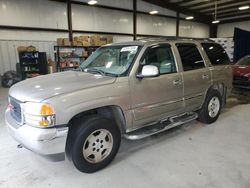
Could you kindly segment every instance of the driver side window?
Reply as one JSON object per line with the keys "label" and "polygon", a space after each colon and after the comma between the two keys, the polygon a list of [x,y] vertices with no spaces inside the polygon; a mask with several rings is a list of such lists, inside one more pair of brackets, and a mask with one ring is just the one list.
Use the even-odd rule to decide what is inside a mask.
{"label": "driver side window", "polygon": [[141,61],[141,64],[140,71],[144,65],[152,65],[156,66],[159,70],[160,74],[166,74],[178,72],[176,70],[176,66],[173,54],[170,46],[162,46],[156,45],[158,46],[154,46],[147,50],[145,55],[144,56]]}

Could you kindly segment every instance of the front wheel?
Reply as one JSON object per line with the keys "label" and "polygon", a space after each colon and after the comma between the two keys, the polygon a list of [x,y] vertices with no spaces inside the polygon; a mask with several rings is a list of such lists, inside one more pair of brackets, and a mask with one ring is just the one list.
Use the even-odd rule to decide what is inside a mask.
{"label": "front wheel", "polygon": [[77,127],[72,129],[73,133],[71,133],[71,139],[69,139],[69,146],[72,160],[75,166],[79,171],[88,173],[92,173],[101,169],[105,167],[113,160],[117,153],[119,149],[121,139],[121,135],[120,131],[118,127],[112,120],[98,116],[94,116],[86,119],[85,121],[78,120],[72,125]]}
{"label": "front wheel", "polygon": [[209,124],[215,122],[218,118],[220,114],[222,102],[222,98],[220,92],[216,90],[211,90],[207,95],[203,105],[201,109],[200,109],[198,113],[199,117],[198,118],[201,122]]}

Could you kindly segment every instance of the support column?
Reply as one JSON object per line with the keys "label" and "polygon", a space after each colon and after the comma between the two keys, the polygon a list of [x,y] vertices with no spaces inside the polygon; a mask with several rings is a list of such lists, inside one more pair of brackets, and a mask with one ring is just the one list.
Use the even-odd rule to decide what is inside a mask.
{"label": "support column", "polygon": [[72,44],[73,40],[73,36],[72,25],[72,13],[71,0],[67,0],[67,14],[68,24],[69,38],[70,43]]}
{"label": "support column", "polygon": [[136,40],[137,36],[137,0],[133,0],[133,39]]}
{"label": "support column", "polygon": [[217,24],[210,24],[210,38],[217,38],[217,34],[218,26]]}
{"label": "support column", "polygon": [[179,32],[180,18],[180,14],[178,10],[176,13],[176,37],[179,37]]}

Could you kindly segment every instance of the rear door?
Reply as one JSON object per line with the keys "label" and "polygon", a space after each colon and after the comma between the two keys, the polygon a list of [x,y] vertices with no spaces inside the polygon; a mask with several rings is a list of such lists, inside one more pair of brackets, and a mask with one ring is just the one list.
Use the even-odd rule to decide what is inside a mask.
{"label": "rear door", "polygon": [[222,83],[226,84],[227,89],[231,90],[232,86],[232,68],[230,64],[230,60],[226,52],[222,47],[220,44],[214,43],[201,43],[202,46],[207,55],[209,60],[211,64],[208,66],[210,66],[209,70],[210,69],[212,75],[212,79],[213,83]]}
{"label": "rear door", "polygon": [[188,109],[192,110],[200,107],[204,99],[204,96],[208,87],[211,85],[211,74],[209,69],[206,65],[204,60],[199,50],[195,44],[191,43],[177,43],[176,46],[179,53],[183,69],[184,94],[185,103],[186,109]]}

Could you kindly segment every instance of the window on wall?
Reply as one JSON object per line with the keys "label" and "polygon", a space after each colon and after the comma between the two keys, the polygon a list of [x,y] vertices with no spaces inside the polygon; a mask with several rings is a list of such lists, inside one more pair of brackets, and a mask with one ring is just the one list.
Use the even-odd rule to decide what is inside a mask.
{"label": "window on wall", "polygon": [[203,58],[202,58],[200,53],[196,46],[192,44],[177,44],[177,46],[181,59],[184,71],[189,71],[204,68],[205,66]]}
{"label": "window on wall", "polygon": [[176,72],[176,66],[173,54],[170,46],[169,45],[165,45],[161,46],[157,45],[150,48],[146,51],[144,56],[141,61],[141,70],[143,65],[153,65],[157,67],[159,69],[160,73],[161,74],[165,74],[172,73]]}
{"label": "window on wall", "polygon": [[202,43],[202,47],[203,47],[212,65],[219,65],[230,64],[230,61],[228,56],[226,52],[219,44],[213,43]]}

